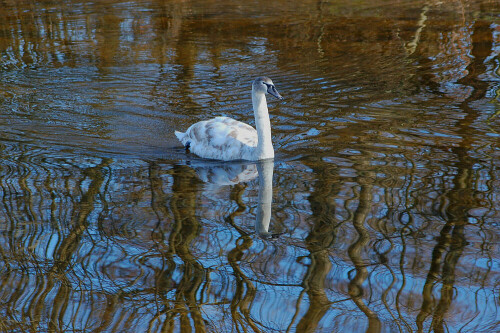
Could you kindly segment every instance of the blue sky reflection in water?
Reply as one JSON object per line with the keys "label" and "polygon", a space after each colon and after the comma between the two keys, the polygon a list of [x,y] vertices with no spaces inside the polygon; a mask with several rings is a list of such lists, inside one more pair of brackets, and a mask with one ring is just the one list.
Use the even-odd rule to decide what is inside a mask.
{"label": "blue sky reflection in water", "polygon": [[[150,331],[371,332],[491,332],[499,330],[499,270],[500,6],[497,1],[360,2],[306,1],[150,1],[122,2],[4,1],[0,7],[0,238],[0,331],[73,331],[96,332]],[[183,130],[196,121],[224,114],[253,125],[250,96],[251,80],[262,73],[271,77],[286,101],[270,103],[276,159],[273,164],[207,162],[186,154],[173,135],[173,129]]]}

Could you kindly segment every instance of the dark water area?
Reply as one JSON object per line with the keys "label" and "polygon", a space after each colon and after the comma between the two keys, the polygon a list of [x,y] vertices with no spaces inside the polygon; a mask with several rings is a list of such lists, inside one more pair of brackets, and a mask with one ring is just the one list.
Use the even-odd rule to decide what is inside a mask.
{"label": "dark water area", "polygon": [[[54,1],[0,0],[0,332],[500,332],[500,1],[198,1]],[[250,94],[252,80],[259,75],[270,76],[286,100],[269,102],[275,160],[259,163],[206,161],[186,153],[173,134],[197,121],[223,115],[254,125]]]}

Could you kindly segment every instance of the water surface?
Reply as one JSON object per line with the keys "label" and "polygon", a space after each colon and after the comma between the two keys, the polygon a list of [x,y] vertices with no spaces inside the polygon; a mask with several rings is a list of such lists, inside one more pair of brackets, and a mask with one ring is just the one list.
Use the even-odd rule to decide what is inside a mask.
{"label": "water surface", "polygon": [[[2,1],[0,7],[0,332],[155,332],[159,331],[256,332],[491,332],[500,330],[499,303],[500,137],[500,4],[496,1],[172,1]],[[273,79],[285,102],[270,101],[276,159],[270,163],[227,163],[205,161],[185,153],[173,134],[174,129],[184,130],[193,122],[224,114],[253,125],[250,95],[251,79],[264,73]]]}

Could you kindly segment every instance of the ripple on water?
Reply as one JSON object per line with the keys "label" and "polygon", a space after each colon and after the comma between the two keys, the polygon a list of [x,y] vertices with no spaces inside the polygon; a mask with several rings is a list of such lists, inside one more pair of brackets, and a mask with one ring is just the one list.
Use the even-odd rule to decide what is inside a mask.
{"label": "ripple on water", "polygon": [[[414,330],[497,331],[498,231],[499,210],[498,87],[498,3],[490,1],[469,1],[462,7],[453,2],[354,3],[305,1],[263,1],[109,2],[51,2],[9,1],[2,6],[6,20],[0,20],[0,133],[0,268],[2,329],[29,331],[51,330],[124,331],[129,329],[235,331],[251,327],[258,331],[321,331]],[[264,74],[270,76],[285,99],[282,103],[269,98],[275,152],[270,229],[275,238],[259,238],[259,178],[254,165],[207,162],[185,153],[173,135],[173,129],[185,129],[195,121],[225,114],[253,125],[250,95],[252,78]],[[214,183],[215,167],[223,170]]]}

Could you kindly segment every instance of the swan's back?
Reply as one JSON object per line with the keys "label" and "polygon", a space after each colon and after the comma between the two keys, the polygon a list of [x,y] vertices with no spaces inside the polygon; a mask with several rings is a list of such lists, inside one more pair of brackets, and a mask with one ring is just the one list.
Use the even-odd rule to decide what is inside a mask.
{"label": "swan's back", "polygon": [[258,142],[257,131],[251,126],[228,117],[217,117],[213,119],[196,123],[189,127],[187,131],[183,133],[176,131],[175,133],[177,137],[183,144],[188,149],[193,153],[203,158],[226,160],[236,160],[240,159],[251,160],[255,159],[255,152]]}

